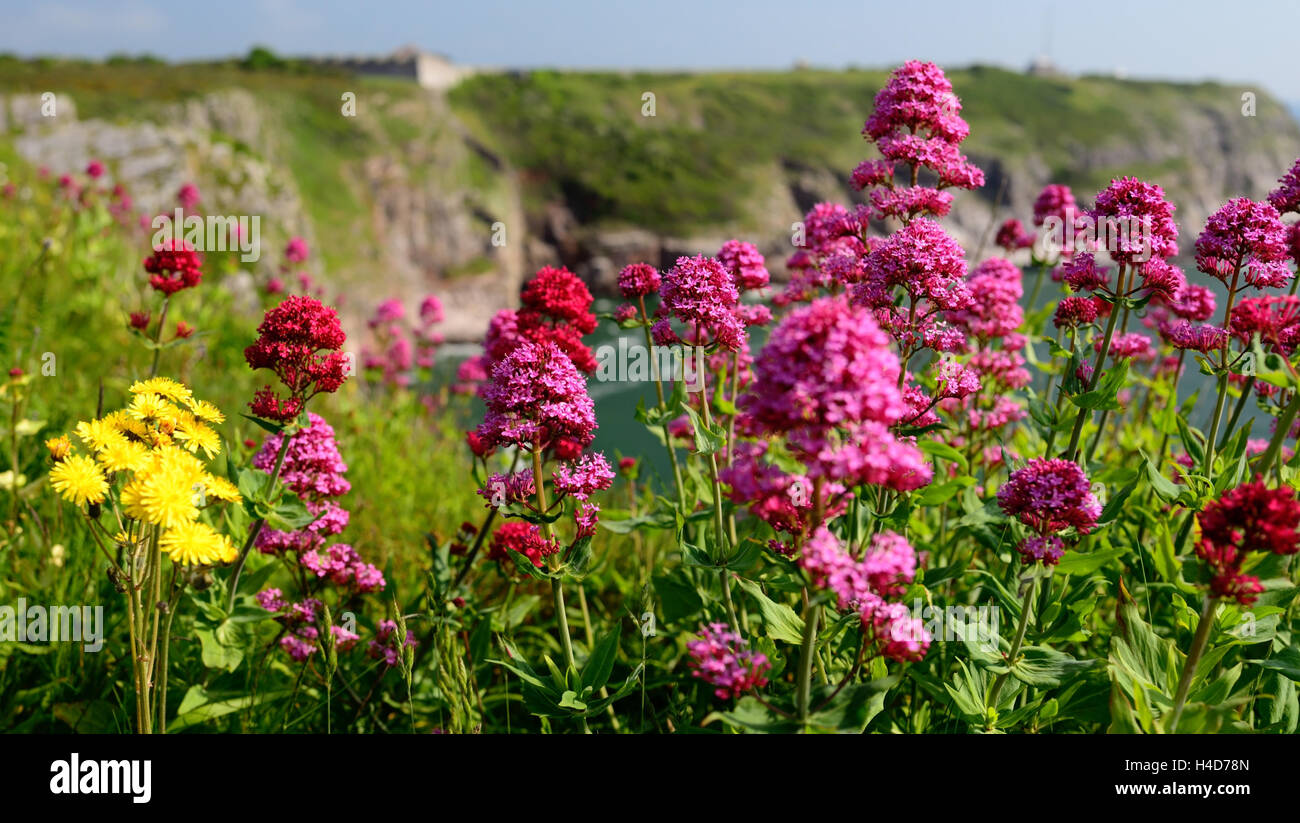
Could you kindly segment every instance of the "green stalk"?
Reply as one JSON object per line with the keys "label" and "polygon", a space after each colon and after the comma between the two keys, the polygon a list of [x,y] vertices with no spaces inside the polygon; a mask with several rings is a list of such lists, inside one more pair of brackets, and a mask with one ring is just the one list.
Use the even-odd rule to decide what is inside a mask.
{"label": "green stalk", "polygon": [[1213,482],[1212,474],[1218,434],[1227,394],[1228,382],[1226,370],[1229,363],[1231,334],[1231,314],[1236,295],[1241,264],[1239,259],[1235,266],[1232,282],[1229,288],[1224,317],[1224,329],[1227,334],[1221,352],[1221,362],[1217,365],[1226,371],[1219,378],[1218,393],[1213,418],[1207,435],[1206,448],[1201,472]]}
{"label": "green stalk", "polygon": [[[566,662],[568,667],[576,671],[576,665],[572,647],[561,580],[557,577],[551,579],[552,594]],[[549,508],[544,481],[541,452],[540,448],[534,447],[532,456],[534,479],[539,512],[545,513]],[[549,543],[554,540],[554,533],[550,522],[542,522],[541,531]]]}
{"label": "green stalk", "polygon": [[1174,706],[1167,731],[1171,733],[1176,733],[1195,672],[1207,643],[1208,637],[1213,624],[1217,603],[1217,599],[1207,594],[1203,606],[1190,650],[1183,669],[1177,689]]}
{"label": "green stalk", "polygon": [[[1094,391],[1099,381],[1103,365],[1109,353],[1111,341],[1119,316],[1118,306],[1113,305],[1104,334],[1102,348],[1097,357],[1086,388],[1088,392]],[[1080,437],[1086,421],[1091,415],[1088,409],[1080,408],[1077,415],[1066,454],[1069,460],[1077,460]]]}
{"label": "green stalk", "polygon": [[157,330],[154,337],[154,342],[155,346],[152,364],[149,377],[152,378],[157,375],[161,351],[160,345],[163,332],[163,328],[169,307],[170,295],[165,295],[163,301],[160,313]]}
{"label": "green stalk", "polygon": [[1231,433],[1235,428],[1238,422],[1255,384],[1256,378],[1251,375],[1242,388],[1240,397],[1234,408],[1233,412],[1227,423],[1224,434],[1217,446],[1220,450],[1225,447]]}
{"label": "green stalk", "polygon": [[1038,275],[1027,305],[1030,311],[1034,311],[1037,305],[1037,301],[1043,282],[1046,278],[1047,265],[1046,261],[1041,261],[1038,268]]}
{"label": "green stalk", "polygon": [[[265,525],[266,518],[259,518],[252,526],[232,573],[230,580],[230,588],[227,606],[227,613],[233,612],[238,589],[239,580],[248,555],[256,539]],[[292,435],[287,432],[281,432],[282,440],[267,488],[269,490],[274,489],[279,477],[287,452]]]}
{"label": "green stalk", "polygon": [[[652,376],[656,391],[659,410],[666,418],[667,406],[662,384],[662,377],[659,371],[658,359],[655,355],[655,347],[651,336],[644,296],[639,298],[643,332],[651,362]],[[662,421],[662,431],[673,472],[674,481],[680,505],[685,515],[686,501],[684,482],[667,420]]]}
{"label": "green stalk", "polygon": [[[1009,667],[1014,666],[1026,635],[1029,617],[1033,610],[1037,576],[1031,581],[1022,601],[1022,608],[1017,628],[1007,660]],[[996,710],[998,696],[1010,674],[1009,671],[998,676],[991,690],[987,705]]]}
{"label": "green stalk", "polygon": [[1277,422],[1276,430],[1258,464],[1255,470],[1262,474],[1267,474],[1276,462],[1279,456],[1283,444],[1289,436],[1292,427],[1300,410],[1300,391],[1296,391]]}
{"label": "green stalk", "polygon": [[811,600],[805,608],[805,625],[802,637],[799,662],[797,696],[797,713],[802,726],[806,726],[810,711],[811,680],[813,661],[815,654],[816,636],[820,613],[820,606],[812,604]]}

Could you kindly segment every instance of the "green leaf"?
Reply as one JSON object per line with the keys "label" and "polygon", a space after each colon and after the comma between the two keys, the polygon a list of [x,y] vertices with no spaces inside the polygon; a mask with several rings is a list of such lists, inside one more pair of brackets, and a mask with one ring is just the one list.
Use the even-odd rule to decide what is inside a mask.
{"label": "green leaf", "polygon": [[202,664],[209,668],[230,671],[237,669],[244,657],[244,652],[242,647],[243,633],[235,623],[226,621],[215,627],[199,627],[195,629],[195,636],[200,640]]}
{"label": "green leaf", "polygon": [[1057,567],[1057,573],[1076,575],[1088,575],[1124,556],[1129,552],[1127,546],[1118,546],[1113,548],[1085,553],[1074,551],[1067,552],[1060,560]]}
{"label": "green leaf", "polygon": [[703,609],[703,601],[693,585],[684,584],[665,576],[657,576],[653,578],[655,592],[658,594],[661,603],[662,619],[665,624],[673,624],[692,617]]}
{"label": "green leaf", "polygon": [[1145,453],[1141,452],[1145,463],[1147,478],[1154,492],[1165,500],[1175,500],[1181,495],[1185,487],[1170,480],[1161,473]]}
{"label": "green leaf", "polygon": [[1078,408],[1090,410],[1118,410],[1122,408],[1118,400],[1118,394],[1127,379],[1128,367],[1128,360],[1123,360],[1120,364],[1111,366],[1104,376],[1096,389],[1069,397],[1070,402]]}
{"label": "green leaf", "polygon": [[283,495],[273,508],[266,520],[267,526],[278,531],[291,532],[300,530],[315,522],[317,516],[309,511],[304,503],[297,495],[290,492]]}
{"label": "green leaf", "polygon": [[1099,525],[1105,525],[1117,519],[1125,503],[1135,489],[1138,483],[1137,479],[1134,479],[1106,502],[1099,520]]}
{"label": "green leaf", "polygon": [[241,417],[244,417],[268,432],[275,434],[281,433],[284,429],[285,425],[246,414],[241,413]]}
{"label": "green leaf", "polygon": [[550,579],[550,575],[542,569],[535,566],[531,560],[521,553],[508,548],[506,552],[514,563],[517,570],[530,577],[537,579]]}
{"label": "green leaf", "polygon": [[1256,661],[1252,661],[1264,669],[1278,672],[1293,682],[1300,683],[1300,650],[1295,647],[1288,647],[1270,658]]}
{"label": "green leaf", "polygon": [[688,404],[683,403],[682,407],[686,412],[690,419],[694,428],[695,448],[696,453],[706,455],[715,454],[724,447],[726,438],[725,430],[716,424],[712,427],[706,426],[700,415]]}
{"label": "green leaf", "polygon": [[946,443],[932,440],[918,442],[917,447],[928,456],[942,458],[957,463],[963,472],[968,471],[968,463],[965,456],[957,449]]}
{"label": "green leaf", "polygon": [[675,527],[675,519],[672,513],[668,511],[656,511],[648,514],[626,519],[600,519],[600,526],[615,534],[629,534],[643,527],[655,529],[669,529]]}
{"label": "green leaf", "polygon": [[576,579],[582,579],[586,573],[592,557],[592,537],[588,535],[577,539],[569,548],[564,557],[565,570]]}
{"label": "green leaf", "polygon": [[580,684],[583,690],[589,688],[595,692],[606,685],[612,673],[613,667],[619,646],[619,624],[616,623],[610,632],[600,639],[596,644],[582,670]]}
{"label": "green leaf", "polygon": [[290,694],[288,689],[261,692],[251,695],[234,692],[225,692],[214,695],[207,693],[202,686],[196,684],[187,691],[178,710],[177,717],[168,723],[167,732],[177,732],[206,721],[214,719],[247,708],[275,701]]}
{"label": "green leaf", "polygon": [[767,635],[773,639],[797,645],[802,643],[802,637],[805,626],[802,618],[788,605],[777,603],[766,596],[758,584],[744,578],[738,578],[738,585],[758,603]]}
{"label": "green leaf", "polygon": [[1051,648],[1035,646],[1026,646],[1021,649],[1021,657],[1011,665],[1011,674],[1026,685],[1042,688],[1058,686],[1074,671],[1090,668],[1099,662],[1095,660],[1078,660],[1069,655]]}

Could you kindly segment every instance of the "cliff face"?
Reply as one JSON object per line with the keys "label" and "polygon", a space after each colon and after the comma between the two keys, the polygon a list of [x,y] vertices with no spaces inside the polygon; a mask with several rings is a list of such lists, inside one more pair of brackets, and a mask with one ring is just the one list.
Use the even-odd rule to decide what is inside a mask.
{"label": "cliff face", "polygon": [[[286,237],[303,234],[317,253],[311,266],[346,297],[345,310],[356,325],[379,299],[437,293],[446,304],[450,339],[477,340],[493,311],[513,303],[523,277],[544,264],[568,264],[600,292],[611,293],[620,267],[640,260],[666,267],[682,254],[712,253],[732,235],[758,243],[778,277],[790,247],[791,224],[820,199],[851,203],[861,197],[845,185],[849,170],[873,151],[858,135],[883,72],[718,75],[612,75],[543,73],[474,76],[447,95],[402,83],[328,74],[304,77],[225,69],[155,76],[138,67],[116,79],[110,67],[62,70],[52,77],[0,67],[0,79],[17,92],[0,98],[0,148],[55,174],[82,169],[92,157],[105,161],[111,182],[124,182],[145,213],[169,212],[182,182],[197,182],[207,214],[261,215],[263,256],[253,267],[274,268]],[[1186,251],[1207,215],[1230,196],[1262,197],[1300,154],[1300,128],[1277,102],[1260,96],[1253,117],[1242,114],[1242,88],[1128,82],[1099,78],[1034,78],[985,68],[950,73],[973,130],[965,148],[989,179],[983,191],[959,193],[947,226],[973,253],[994,223],[1012,215],[1027,219],[1036,193],[1047,182],[1067,182],[1085,202],[1114,175],[1133,174],[1162,184],[1176,205]],[[58,89],[58,116],[41,116],[39,89]],[[355,116],[347,116],[340,102],[346,91],[355,94]]]}

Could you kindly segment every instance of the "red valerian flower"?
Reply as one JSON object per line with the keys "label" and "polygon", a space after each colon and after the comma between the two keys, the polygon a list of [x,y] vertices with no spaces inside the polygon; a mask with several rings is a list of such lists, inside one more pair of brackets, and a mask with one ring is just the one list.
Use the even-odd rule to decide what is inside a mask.
{"label": "red valerian flower", "polygon": [[143,267],[150,275],[149,281],[152,288],[168,296],[185,289],[198,286],[202,278],[202,258],[189,244],[182,240],[172,239],[167,241],[149,257],[143,261]]}
{"label": "red valerian flower", "polygon": [[268,369],[274,372],[288,391],[288,397],[283,399],[268,386],[258,391],[251,406],[257,416],[282,422],[290,421],[300,413],[305,403],[318,392],[335,392],[347,377],[348,356],[340,350],[346,339],[336,311],[307,296],[293,296],[267,312],[258,328],[260,338],[244,350],[246,360],[251,369]]}
{"label": "red valerian flower", "polygon": [[1292,276],[1288,266],[1289,252],[1287,229],[1281,221],[1277,209],[1268,203],[1258,203],[1245,198],[1233,198],[1211,216],[1196,243],[1196,268],[1230,285],[1239,271],[1243,275],[1246,283],[1261,289],[1286,285]]}
{"label": "red valerian flower", "polygon": [[1247,483],[1228,491],[1217,501],[1210,502],[1198,516],[1203,540],[1219,546],[1232,546],[1244,552],[1253,551],[1288,555],[1300,552],[1300,503],[1293,488],[1269,489],[1258,476],[1253,482]]}
{"label": "red valerian flower", "polygon": [[554,320],[570,324],[581,334],[592,333],[597,323],[595,316],[589,310],[594,298],[585,284],[574,274],[567,269],[547,266],[541,269],[527,285],[521,298],[525,312],[530,311]]}

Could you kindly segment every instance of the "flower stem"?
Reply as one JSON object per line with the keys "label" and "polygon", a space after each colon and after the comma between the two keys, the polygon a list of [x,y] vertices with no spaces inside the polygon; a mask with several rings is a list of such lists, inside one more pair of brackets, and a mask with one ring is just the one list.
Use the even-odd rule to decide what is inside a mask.
{"label": "flower stem", "polygon": [[[1034,596],[1038,577],[1033,577],[1021,603],[1022,607],[1016,632],[1007,658],[1008,666],[1013,667],[1020,651],[1027,631],[1028,621],[1034,606]],[[988,700],[987,705],[995,710],[999,694],[1010,674],[1009,671],[998,676],[994,683]]]}
{"label": "flower stem", "polygon": [[[230,579],[230,588],[227,606],[227,613],[233,612],[238,590],[238,583],[249,553],[266,522],[266,518],[259,518],[252,526],[240,553]],[[280,474],[292,436],[290,432],[281,432],[282,440],[267,489],[274,489]]]}
{"label": "flower stem", "polygon": [[[1113,305],[1104,334],[1102,347],[1094,364],[1094,368],[1085,391],[1092,392],[1098,384],[1102,368],[1109,353],[1112,338],[1120,313],[1118,308]],[[1086,421],[1091,415],[1089,409],[1079,408],[1066,452],[1068,459],[1073,460],[1078,460],[1078,448],[1081,434]]]}
{"label": "flower stem", "polygon": [[1228,376],[1227,372],[1230,354],[1231,328],[1231,314],[1237,291],[1238,279],[1240,274],[1241,264],[1240,259],[1235,267],[1232,281],[1230,285],[1224,315],[1224,323],[1225,337],[1221,353],[1221,361],[1218,365],[1224,370],[1218,380],[1218,395],[1211,425],[1207,435],[1206,447],[1202,467],[1202,473],[1213,481],[1212,474],[1219,429],[1227,395],[1228,383]]}
{"label": "flower stem", "polygon": [[1231,433],[1235,429],[1246,404],[1250,397],[1256,380],[1255,376],[1250,376],[1241,390],[1241,395],[1226,425],[1224,434],[1217,445],[1220,450],[1225,447]]}
{"label": "flower stem", "polygon": [[[567,666],[576,671],[576,667],[569,630],[562,583],[558,577],[552,577],[551,582],[552,593],[558,626]],[[549,508],[544,481],[541,448],[534,447],[532,454],[534,480],[539,512],[546,512]],[[554,534],[550,522],[542,522],[541,529],[548,543],[554,543]]]}
{"label": "flower stem", "polygon": [[154,337],[154,354],[149,377],[154,378],[157,374],[159,363],[161,350],[160,346],[163,329],[169,307],[170,295],[166,295],[163,300],[157,330]]}
{"label": "flower stem", "polygon": [[1195,672],[1205,648],[1210,631],[1213,626],[1217,603],[1217,599],[1207,594],[1191,646],[1179,682],[1169,726],[1166,731],[1176,733]]}
{"label": "flower stem", "polygon": [[685,515],[686,501],[685,489],[680,467],[666,417],[668,409],[662,385],[662,376],[659,370],[658,359],[655,355],[655,349],[649,328],[644,296],[639,298],[643,332],[651,363],[652,375],[657,395],[659,410],[666,418],[662,422],[662,430],[672,469],[679,502]]}
{"label": "flower stem", "polygon": [[811,679],[816,640],[817,629],[820,615],[820,606],[809,601],[804,610],[805,624],[801,644],[798,675],[797,712],[801,725],[806,725],[810,711]]}
{"label": "flower stem", "polygon": [[1300,410],[1300,391],[1296,391],[1292,398],[1277,421],[1276,428],[1267,448],[1256,467],[1256,471],[1262,474],[1267,474],[1278,459],[1283,444],[1290,435],[1290,431]]}

